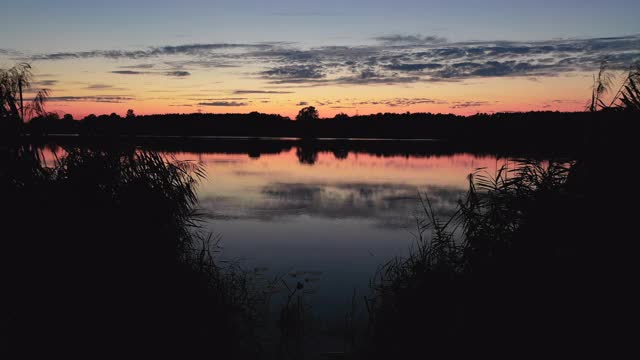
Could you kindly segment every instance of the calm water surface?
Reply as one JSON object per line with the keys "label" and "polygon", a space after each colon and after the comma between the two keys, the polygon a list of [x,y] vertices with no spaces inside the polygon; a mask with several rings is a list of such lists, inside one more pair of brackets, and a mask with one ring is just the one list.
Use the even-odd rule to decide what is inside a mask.
{"label": "calm water surface", "polygon": [[380,157],[364,153],[349,152],[336,155],[331,152],[320,152],[311,162],[303,159],[295,147],[279,153],[254,157],[245,154],[199,153],[173,153],[177,158],[201,161],[206,168],[207,176],[198,189],[200,206],[206,216],[206,229],[222,236],[222,257],[229,260],[237,260],[246,268],[264,268],[266,276],[273,277],[284,274],[289,280],[307,279],[313,293],[306,297],[316,314],[343,314],[355,289],[359,298],[368,293],[370,279],[378,267],[395,256],[403,256],[415,238],[415,216],[420,216],[418,193],[427,193],[438,212],[444,215],[451,212],[457,200],[468,189],[467,176],[477,168],[486,167],[491,171],[505,162],[494,157],[463,154],[440,156],[394,156]]}

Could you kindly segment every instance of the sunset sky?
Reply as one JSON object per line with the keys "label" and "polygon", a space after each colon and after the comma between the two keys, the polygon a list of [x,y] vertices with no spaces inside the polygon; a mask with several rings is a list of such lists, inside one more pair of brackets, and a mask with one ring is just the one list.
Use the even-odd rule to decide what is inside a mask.
{"label": "sunset sky", "polygon": [[622,70],[640,59],[640,0],[542,0],[522,2],[504,0],[444,1],[414,0],[332,0],[316,1],[294,0],[182,0],[91,1],[83,0],[0,0],[0,68],[7,68],[18,62],[30,62],[37,76],[35,87],[52,89],[48,110],[81,118],[90,113],[124,113],[131,107],[137,114],[210,112],[219,113],[256,111],[294,116],[302,106],[315,105],[324,118],[343,112],[351,115],[384,112],[439,112],[465,114],[480,112],[531,110],[583,110],[589,97],[592,75],[605,57],[612,68]]}

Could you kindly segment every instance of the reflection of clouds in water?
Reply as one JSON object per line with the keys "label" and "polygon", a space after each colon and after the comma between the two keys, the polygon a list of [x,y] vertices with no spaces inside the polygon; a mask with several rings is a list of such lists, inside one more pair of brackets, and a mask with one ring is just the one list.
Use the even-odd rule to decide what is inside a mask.
{"label": "reflection of clouds in water", "polygon": [[352,218],[372,220],[377,226],[394,229],[412,226],[414,215],[419,215],[419,205],[418,196],[420,192],[428,195],[436,212],[442,216],[451,215],[455,209],[458,199],[464,194],[464,189],[452,187],[432,186],[419,187],[395,183],[335,183],[331,184],[321,183],[295,183],[275,182],[262,187],[260,197],[248,204],[239,198],[231,197],[208,197],[200,200],[200,205],[210,218],[220,220],[253,219],[264,221],[277,221],[287,217],[304,215],[331,219]]}

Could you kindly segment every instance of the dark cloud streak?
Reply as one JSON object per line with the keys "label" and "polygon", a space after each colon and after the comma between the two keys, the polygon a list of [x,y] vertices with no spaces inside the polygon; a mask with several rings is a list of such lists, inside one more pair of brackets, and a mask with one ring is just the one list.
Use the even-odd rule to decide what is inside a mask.
{"label": "dark cloud streak", "polygon": [[438,44],[445,43],[446,39],[441,37],[435,36],[406,35],[394,34],[396,35],[390,35],[374,37],[374,40],[389,45],[405,45],[428,44]]}
{"label": "dark cloud streak", "polygon": [[[56,60],[97,58],[138,60],[166,56],[188,56],[192,58],[171,62],[161,59],[162,64],[171,66],[169,70],[151,72],[147,69],[157,68],[155,64],[142,64],[132,65],[111,73],[125,75],[158,74],[182,78],[191,74],[184,67],[197,68],[235,67],[245,64],[259,65],[265,69],[247,76],[257,76],[271,84],[297,84],[302,86],[389,84],[398,84],[425,81],[456,81],[473,78],[500,77],[543,77],[578,71],[595,71],[603,59],[608,59],[610,68],[622,70],[640,59],[640,35],[636,35],[602,38],[560,39],[537,41],[484,41],[448,42],[438,36],[406,35],[395,35],[376,36],[374,45],[350,46],[325,46],[305,49],[294,44],[280,42],[251,44],[219,43],[153,47],[141,50],[99,50],[80,52],[62,52],[32,56],[32,60]],[[276,92],[263,92],[270,95]]]}
{"label": "dark cloud streak", "polygon": [[165,75],[173,77],[187,77],[191,75],[191,73],[187,71],[168,71],[170,72],[166,72]]}
{"label": "dark cloud streak", "polygon": [[148,74],[151,72],[146,72],[127,70],[118,70],[114,71],[112,71],[110,72],[114,74],[125,75],[137,75]]}
{"label": "dark cloud streak", "polygon": [[57,80],[41,80],[33,83],[31,84],[34,86],[39,87],[43,87],[54,86],[60,82]]}
{"label": "dark cloud streak", "polygon": [[111,95],[97,95],[95,96],[69,96],[49,97],[48,100],[52,102],[85,102],[108,103],[122,103],[130,101],[135,100],[135,98],[129,96]]}
{"label": "dark cloud streak", "polygon": [[85,87],[88,89],[95,90],[110,89],[114,87],[112,85],[102,84],[92,84]]}
{"label": "dark cloud streak", "polygon": [[248,104],[244,102],[226,101],[216,101],[212,102],[201,102],[197,104],[201,106],[220,107],[232,107],[243,106],[247,106]]}
{"label": "dark cloud streak", "polygon": [[291,94],[294,92],[286,91],[276,91],[256,90],[237,90],[233,91],[233,94],[238,95],[259,94]]}

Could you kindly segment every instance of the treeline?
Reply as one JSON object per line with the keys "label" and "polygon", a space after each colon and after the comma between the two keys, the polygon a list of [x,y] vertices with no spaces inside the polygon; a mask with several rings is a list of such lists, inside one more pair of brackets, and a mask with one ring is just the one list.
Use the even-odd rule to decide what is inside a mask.
{"label": "treeline", "polygon": [[26,132],[33,135],[72,134],[95,136],[223,136],[268,137],[336,138],[444,139],[472,143],[478,142],[508,145],[514,144],[583,143],[586,137],[595,131],[601,135],[627,131],[634,113],[620,110],[593,112],[537,112],[478,114],[471,116],[461,116],[450,114],[412,113],[381,113],[369,115],[351,116],[341,114],[334,117],[309,121],[294,121],[287,117],[254,112],[247,114],[172,114],[136,116],[131,112],[124,118],[116,114],[95,116],[90,115],[78,121],[69,116],[61,119],[56,116],[39,116],[24,125]]}

